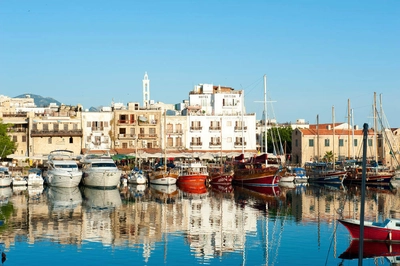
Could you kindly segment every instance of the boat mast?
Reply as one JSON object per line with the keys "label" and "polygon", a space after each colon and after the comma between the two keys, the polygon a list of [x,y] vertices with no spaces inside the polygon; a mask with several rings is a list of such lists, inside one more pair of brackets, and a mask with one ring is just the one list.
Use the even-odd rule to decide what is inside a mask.
{"label": "boat mast", "polygon": [[348,141],[347,139],[348,145],[348,149],[347,158],[350,159],[350,133],[351,121],[350,104],[350,99],[348,99],[348,117],[347,115],[348,119]]}
{"label": "boat mast", "polygon": [[163,125],[164,129],[163,140],[164,156],[164,170],[167,171],[167,167],[166,154],[166,110],[164,110],[164,118]]}
{"label": "boat mast", "polygon": [[320,159],[320,154],[319,145],[320,147],[319,142],[319,115],[317,115],[317,129],[316,127],[317,131],[317,161],[321,160]]}
{"label": "boat mast", "polygon": [[244,94],[242,89],[242,103],[241,110],[242,108],[241,113],[241,125],[242,135],[241,139],[242,149],[242,153],[244,157],[244,125],[243,127],[244,119]]}
{"label": "boat mast", "polygon": [[351,113],[352,127],[352,157],[354,161],[355,158],[355,154],[354,139],[354,111],[355,110],[351,109]]}
{"label": "boat mast", "polygon": [[264,75],[264,131],[265,149],[265,153],[267,153],[267,91],[266,86],[267,78],[265,74]]}
{"label": "boat mast", "polygon": [[374,154],[376,163],[378,162],[377,147],[377,119],[376,102],[376,92],[374,92],[374,100],[373,107],[374,125]]}
{"label": "boat mast", "polygon": [[333,148],[333,152],[332,150],[333,156],[333,169],[335,169],[335,123],[334,110],[334,106],[332,106],[332,122],[333,138],[333,144],[332,142]]}
{"label": "boat mast", "polygon": [[386,161],[385,160],[386,155],[385,152],[385,139],[384,137],[386,133],[386,129],[384,125],[383,124],[382,120],[383,115],[382,98],[382,94],[380,94],[379,105],[380,103],[380,118],[381,132],[382,150],[382,162]]}

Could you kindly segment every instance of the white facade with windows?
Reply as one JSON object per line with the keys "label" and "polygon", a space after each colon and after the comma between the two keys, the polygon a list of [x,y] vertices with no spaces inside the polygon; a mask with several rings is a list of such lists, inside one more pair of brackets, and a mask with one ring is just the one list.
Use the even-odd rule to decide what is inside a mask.
{"label": "white facade with windows", "polygon": [[82,112],[82,124],[83,134],[82,149],[91,150],[107,150],[111,149],[111,138],[109,134],[112,129],[112,125],[113,113],[110,108],[110,111],[88,112]]}
{"label": "white facade with windows", "polygon": [[189,93],[189,103],[187,109],[187,120],[186,141],[185,146],[188,150],[203,152],[222,152],[226,153],[235,152],[256,152],[257,143],[256,142],[256,114],[245,114],[243,91],[237,91],[228,87],[214,86],[211,84],[202,84],[195,87],[193,91]]}

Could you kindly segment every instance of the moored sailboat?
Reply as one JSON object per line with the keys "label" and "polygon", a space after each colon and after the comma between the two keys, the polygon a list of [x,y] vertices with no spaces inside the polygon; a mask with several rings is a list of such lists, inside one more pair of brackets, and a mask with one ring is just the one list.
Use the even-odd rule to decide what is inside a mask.
{"label": "moored sailboat", "polygon": [[234,168],[234,173],[232,181],[235,184],[247,185],[266,186],[278,186],[281,176],[285,174],[285,168],[282,168],[280,164],[280,159],[276,156],[264,154],[250,159],[245,161],[243,154],[240,156],[236,157],[233,164]]}

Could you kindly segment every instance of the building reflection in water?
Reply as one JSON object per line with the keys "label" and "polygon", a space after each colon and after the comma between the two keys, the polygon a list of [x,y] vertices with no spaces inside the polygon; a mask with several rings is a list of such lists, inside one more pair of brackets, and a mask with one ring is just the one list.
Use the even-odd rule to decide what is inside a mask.
{"label": "building reflection in water", "polygon": [[[279,249],[279,235],[272,239],[274,232],[266,232],[272,227],[269,223],[279,221],[282,227],[287,219],[300,223],[321,223],[336,224],[338,218],[359,218],[360,202],[360,187],[354,186],[317,186],[305,185],[286,188],[282,187],[274,187],[262,188],[258,187],[218,186],[184,190],[176,186],[130,185],[118,189],[108,190],[85,188],[68,189],[54,188],[29,188],[14,191],[9,188],[0,188],[1,210],[0,217],[1,243],[8,247],[18,239],[26,238],[30,244],[45,239],[59,243],[77,245],[79,249],[88,242],[97,242],[107,246],[122,246],[137,249],[146,261],[153,255],[156,245],[165,245],[164,256],[168,258],[167,249],[170,237],[183,236],[185,242],[190,246],[191,254],[199,260],[204,261],[233,252],[245,252],[246,238],[257,233],[261,223],[265,228],[265,251]],[[390,216],[398,218],[400,206],[398,191],[390,187],[367,187],[365,217],[369,220],[382,220]],[[266,252],[265,261],[272,259]],[[281,234],[283,228],[277,228]]]}

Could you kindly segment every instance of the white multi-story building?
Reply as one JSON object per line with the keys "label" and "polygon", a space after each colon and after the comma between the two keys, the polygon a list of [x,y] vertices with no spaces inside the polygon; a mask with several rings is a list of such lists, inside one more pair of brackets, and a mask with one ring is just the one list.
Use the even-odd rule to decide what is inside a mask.
{"label": "white multi-story building", "polygon": [[94,151],[99,150],[111,150],[111,140],[109,132],[111,132],[112,128],[112,122],[114,113],[110,107],[103,107],[101,111],[94,112],[90,112],[86,111],[82,113],[82,127],[83,139],[82,143],[83,145],[82,149]]}
{"label": "white multi-story building", "polygon": [[255,136],[256,134],[256,114],[246,114],[244,106],[244,92],[228,87],[215,86],[211,84],[202,84],[196,86],[189,94],[189,102],[187,107],[182,114],[186,114],[187,119],[186,142],[184,146],[189,150],[203,152],[213,152],[217,153],[222,152],[228,153],[233,152],[256,152],[257,145]]}

